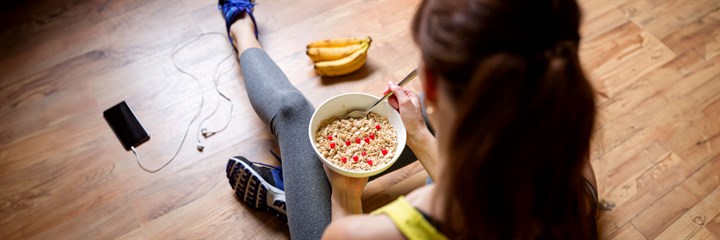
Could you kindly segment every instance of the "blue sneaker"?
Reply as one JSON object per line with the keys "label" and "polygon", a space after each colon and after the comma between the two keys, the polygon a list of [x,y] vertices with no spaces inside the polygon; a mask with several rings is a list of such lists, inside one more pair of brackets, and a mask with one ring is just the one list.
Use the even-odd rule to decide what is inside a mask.
{"label": "blue sneaker", "polygon": [[235,194],[241,202],[258,209],[268,211],[274,214],[284,221],[287,221],[287,213],[282,172],[280,168],[257,162],[251,162],[242,156],[238,156],[229,159],[227,164],[226,171],[230,186],[235,190]]}
{"label": "blue sneaker", "polygon": [[229,35],[230,31],[230,26],[241,17],[243,13],[247,13],[251,19],[254,25],[256,39],[259,35],[257,25],[253,13],[253,9],[255,5],[255,0],[219,0],[218,5],[218,9],[221,10],[223,16],[226,22],[226,26],[231,43],[232,43],[232,39]]}

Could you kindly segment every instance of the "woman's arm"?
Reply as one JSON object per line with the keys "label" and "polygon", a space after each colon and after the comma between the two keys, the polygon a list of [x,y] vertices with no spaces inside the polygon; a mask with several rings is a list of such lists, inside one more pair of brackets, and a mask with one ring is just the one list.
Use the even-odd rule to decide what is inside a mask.
{"label": "woman's arm", "polygon": [[403,235],[395,226],[388,216],[382,215],[372,216],[374,215],[354,215],[337,220],[333,220],[329,226],[325,230],[321,239],[404,239]]}
{"label": "woman's arm", "polygon": [[334,221],[347,216],[357,214],[361,214],[363,213],[362,209],[361,192],[359,194],[355,193],[350,193],[346,191],[336,190],[333,186],[331,197],[331,203],[332,221]]}
{"label": "woman's arm", "polygon": [[332,221],[323,234],[323,239],[402,239],[402,235],[394,226],[390,219],[385,216],[376,216],[364,215],[362,209],[362,193],[369,178],[354,178],[341,175],[324,166],[325,172],[332,187],[331,201]]}
{"label": "woman's arm", "polygon": [[437,179],[439,172],[438,162],[439,150],[435,138],[429,131],[422,114],[422,107],[419,96],[414,92],[400,87],[391,82],[385,92],[392,91],[394,95],[389,98],[388,103],[392,106],[397,109],[406,128],[408,135],[408,139],[407,144],[413,151],[421,163],[432,179]]}
{"label": "woman's arm", "polygon": [[344,176],[331,170],[326,166],[324,166],[325,173],[331,185],[331,207],[332,221],[342,218],[349,215],[358,214],[362,214],[362,193],[369,178],[356,178]]}
{"label": "woman's arm", "polygon": [[419,133],[415,133],[413,137],[408,137],[408,141],[407,143],[424,168],[428,174],[433,180],[437,178],[440,172],[438,162],[439,151],[436,139],[426,128],[424,132]]}

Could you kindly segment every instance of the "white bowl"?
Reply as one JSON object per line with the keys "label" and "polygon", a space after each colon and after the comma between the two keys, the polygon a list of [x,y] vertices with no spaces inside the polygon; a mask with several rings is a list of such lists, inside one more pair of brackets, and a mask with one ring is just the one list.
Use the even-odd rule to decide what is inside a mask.
{"label": "white bowl", "polygon": [[318,129],[320,123],[324,120],[336,116],[343,116],[353,110],[367,109],[380,98],[372,95],[361,93],[346,93],[330,98],[320,105],[315,111],[311,119],[308,131],[310,140],[314,150],[324,164],[334,171],[346,176],[358,178],[372,176],[380,173],[384,171],[394,164],[404,149],[407,137],[405,128],[398,112],[385,101],[381,103],[374,109],[370,112],[386,117],[397,133],[397,141],[398,145],[392,159],[384,165],[378,168],[367,171],[359,171],[346,169],[335,165],[323,157],[323,155],[318,151],[315,139],[315,134]]}

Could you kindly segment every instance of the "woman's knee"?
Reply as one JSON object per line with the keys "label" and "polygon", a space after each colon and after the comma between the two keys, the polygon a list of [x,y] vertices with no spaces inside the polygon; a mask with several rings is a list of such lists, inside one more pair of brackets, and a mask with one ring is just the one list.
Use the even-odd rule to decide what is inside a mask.
{"label": "woman's knee", "polygon": [[314,107],[312,105],[301,93],[297,92],[292,93],[284,94],[278,100],[282,106],[279,110],[279,116],[283,118],[290,118],[294,119],[307,117],[308,119],[314,111]]}

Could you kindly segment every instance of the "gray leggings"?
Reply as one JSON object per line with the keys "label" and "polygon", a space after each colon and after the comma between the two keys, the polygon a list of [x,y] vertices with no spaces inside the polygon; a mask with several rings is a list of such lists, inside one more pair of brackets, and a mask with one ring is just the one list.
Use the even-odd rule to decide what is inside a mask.
{"label": "gray leggings", "polygon": [[[269,126],[271,131],[277,139],[281,153],[283,175],[286,196],[290,234],[293,239],[319,239],[324,230],[331,220],[330,185],[323,170],[321,161],[317,158],[307,134],[307,130],[314,108],[299,90],[293,86],[285,75],[263,49],[252,48],[243,52],[239,58],[240,65],[248,96],[253,109],[265,124]],[[417,159],[407,146],[399,159],[386,173],[405,166]]]}

